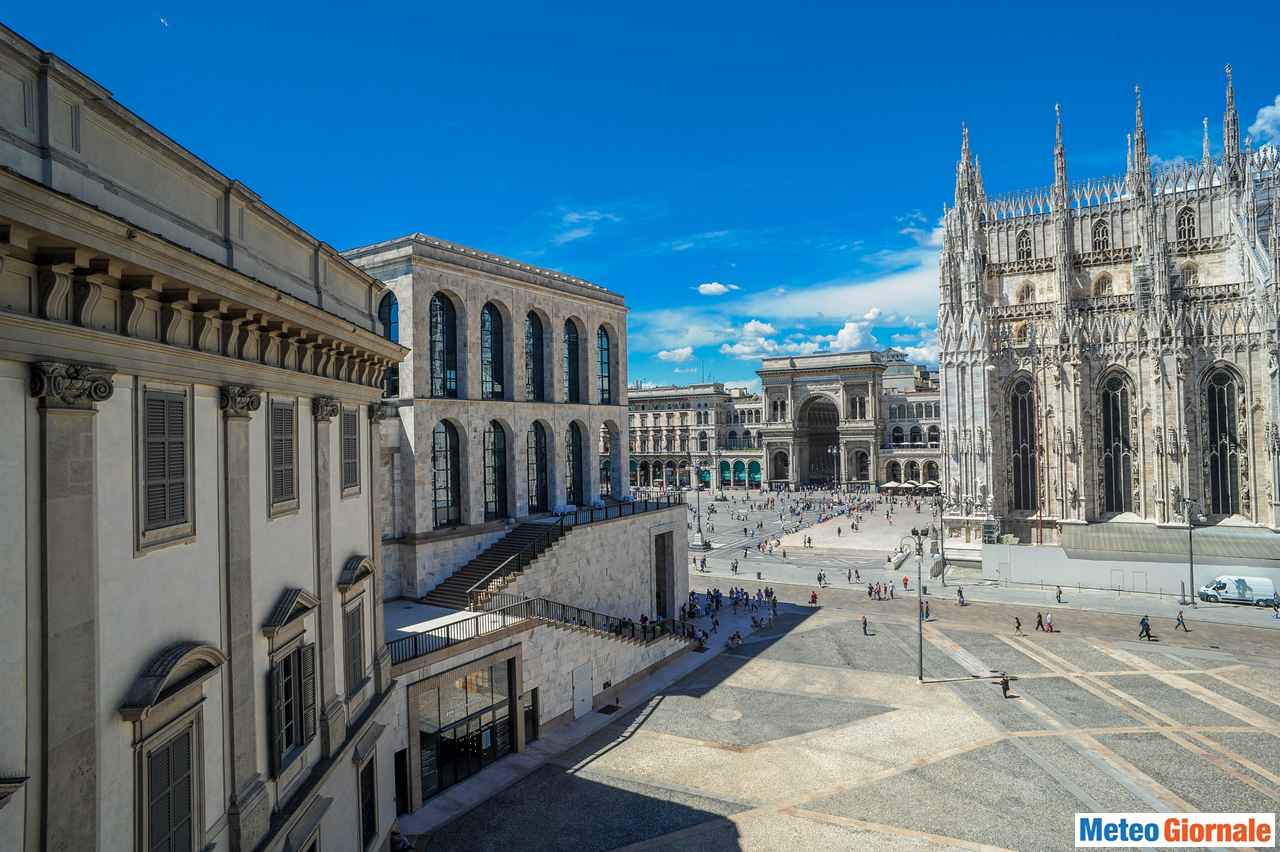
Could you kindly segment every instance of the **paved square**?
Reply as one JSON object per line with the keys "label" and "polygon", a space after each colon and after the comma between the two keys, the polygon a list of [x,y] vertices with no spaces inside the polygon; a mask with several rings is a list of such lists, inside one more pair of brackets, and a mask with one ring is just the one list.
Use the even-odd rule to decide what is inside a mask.
{"label": "paved square", "polygon": [[[735,650],[724,652],[643,706],[628,708],[603,730],[430,838],[430,849],[607,849],[698,850],[994,848],[1050,850],[1072,848],[1072,815],[1078,811],[1280,811],[1280,642],[1276,631],[1214,624],[1176,635],[1159,626],[1160,644],[1135,643],[1132,618],[1094,613],[1061,620],[1059,633],[1012,636],[1012,614],[1028,615],[1011,607],[943,605],[925,628],[926,685],[917,685],[914,599],[872,604],[856,592],[826,593],[823,608],[802,606],[808,590],[782,586],[782,619]],[[990,675],[1008,671],[1013,695],[1005,700]],[[859,618],[868,612],[873,636],[863,637]]]}

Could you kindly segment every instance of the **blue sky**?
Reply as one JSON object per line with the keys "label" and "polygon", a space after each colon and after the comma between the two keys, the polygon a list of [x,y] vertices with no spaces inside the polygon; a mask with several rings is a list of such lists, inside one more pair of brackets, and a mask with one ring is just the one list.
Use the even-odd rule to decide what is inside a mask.
{"label": "blue sky", "polygon": [[342,249],[417,230],[586,277],[623,294],[630,308],[631,380],[751,382],[760,354],[898,345],[926,362],[934,356],[937,220],[952,193],[961,122],[968,121],[990,194],[1051,182],[1054,105],[1062,102],[1070,174],[1074,178],[1122,172],[1135,83],[1142,85],[1151,151],[1162,159],[1199,156],[1202,116],[1208,115],[1215,154],[1221,147],[1224,63],[1233,63],[1242,125],[1263,142],[1280,137],[1280,64],[1275,61],[1275,4],[1163,4],[1157,11],[1106,4],[757,4],[367,3],[343,9],[314,3],[176,4],[14,4],[3,23],[97,79],[125,104],[321,238]]}

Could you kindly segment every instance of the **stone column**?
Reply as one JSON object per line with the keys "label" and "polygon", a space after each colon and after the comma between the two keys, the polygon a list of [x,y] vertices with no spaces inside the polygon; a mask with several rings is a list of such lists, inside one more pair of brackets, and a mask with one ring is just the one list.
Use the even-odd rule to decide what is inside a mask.
{"label": "stone column", "polygon": [[341,406],[333,397],[319,396],[312,399],[314,434],[316,568],[317,596],[319,600],[319,653],[321,713],[320,722],[322,753],[327,757],[332,756],[345,740],[347,713],[346,706],[337,688],[334,646],[335,618],[335,587],[332,545],[332,500],[333,486],[331,444],[332,418],[340,416]]}
{"label": "stone column", "polygon": [[379,476],[381,469],[379,462],[381,455],[381,422],[385,419],[396,416],[396,408],[375,401],[369,407],[369,439],[370,501],[370,544],[371,558],[375,566],[372,591],[373,633],[370,643],[374,651],[375,692],[382,695],[391,685],[391,663],[390,652],[385,643],[384,608],[384,574],[381,530],[382,526]]}
{"label": "stone column", "polygon": [[98,643],[98,540],[96,522],[96,403],[108,400],[114,392],[111,368],[60,362],[38,362],[31,367],[31,395],[39,401],[42,432],[44,586],[46,658],[42,699],[45,713],[45,763],[48,809],[45,814],[43,847],[52,850],[95,850],[99,844]]}
{"label": "stone column", "polygon": [[250,432],[253,413],[261,409],[261,391],[238,384],[222,387],[219,402],[224,416],[226,579],[228,645],[226,682],[230,703],[230,723],[227,728],[232,774],[231,796],[228,811],[232,849],[242,852],[255,848],[269,827],[270,810],[266,787],[257,763],[256,729],[257,678],[254,671],[255,622],[253,616],[253,566],[251,542],[253,477],[250,454]]}

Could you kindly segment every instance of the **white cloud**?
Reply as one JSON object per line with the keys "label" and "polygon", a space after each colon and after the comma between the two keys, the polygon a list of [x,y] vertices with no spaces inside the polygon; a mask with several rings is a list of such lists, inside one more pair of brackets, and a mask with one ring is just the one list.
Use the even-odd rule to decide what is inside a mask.
{"label": "white cloud", "polygon": [[594,231],[594,227],[588,225],[574,228],[568,230],[555,235],[552,240],[555,245],[562,245],[582,239],[591,235]]}
{"label": "white cloud", "polygon": [[853,321],[849,321],[837,332],[829,347],[833,351],[852,351],[867,348],[868,338],[865,326],[861,323]]}
{"label": "white cloud", "polygon": [[765,336],[777,334],[774,326],[769,323],[753,319],[742,325],[742,334],[748,337]]}
{"label": "white cloud", "polygon": [[1280,95],[1277,95],[1274,103],[1260,108],[1253,123],[1249,127],[1249,134],[1264,143],[1275,143],[1280,142]]}
{"label": "white cloud", "polygon": [[688,345],[668,350],[662,350],[657,353],[658,359],[667,362],[682,363],[687,361],[692,357],[693,347]]}
{"label": "white cloud", "polygon": [[738,285],[730,284],[727,285],[719,282],[706,282],[698,285],[696,289],[699,294],[706,296],[721,296],[732,291],[740,289]]}
{"label": "white cloud", "polygon": [[565,212],[562,218],[562,222],[567,225],[577,224],[584,222],[597,222],[606,221],[617,222],[621,221],[621,217],[616,214],[592,209],[593,210],[575,211],[569,211]]}
{"label": "white cloud", "polygon": [[879,318],[882,314],[882,310],[878,307],[873,306],[873,307],[866,311],[863,316],[863,321],[871,322]]}
{"label": "white cloud", "polygon": [[678,374],[692,374],[698,372],[698,367],[692,367],[682,368],[676,367],[678,368],[673,368],[672,372]]}
{"label": "white cloud", "polygon": [[672,241],[666,244],[671,251],[682,252],[701,247],[708,243],[721,240],[733,233],[729,230],[715,230],[692,235]]}

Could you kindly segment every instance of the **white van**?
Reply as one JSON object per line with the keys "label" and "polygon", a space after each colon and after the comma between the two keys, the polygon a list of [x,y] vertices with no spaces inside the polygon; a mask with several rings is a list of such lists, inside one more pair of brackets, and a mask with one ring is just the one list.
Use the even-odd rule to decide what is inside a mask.
{"label": "white van", "polygon": [[1215,602],[1220,601],[1254,604],[1261,606],[1271,606],[1276,589],[1273,581],[1265,578],[1230,575],[1222,575],[1200,588],[1199,593],[1200,600]]}

